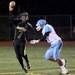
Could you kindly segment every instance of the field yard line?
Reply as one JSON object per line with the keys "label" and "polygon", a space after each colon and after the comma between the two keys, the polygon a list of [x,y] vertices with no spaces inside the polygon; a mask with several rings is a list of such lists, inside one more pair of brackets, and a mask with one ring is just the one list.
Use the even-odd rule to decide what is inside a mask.
{"label": "field yard line", "polygon": [[1,61],[0,62],[1,63],[14,63],[15,62],[16,63],[18,61],[3,61],[5,62]]}
{"label": "field yard line", "polygon": [[4,72],[0,73],[0,75],[9,75],[7,74],[11,75],[14,74],[12,75],[18,74],[22,74],[24,72],[9,72],[3,73]]}
{"label": "field yard line", "polygon": [[[1,72],[0,75],[9,75],[7,74],[11,75],[20,74],[24,74],[24,72],[5,72],[7,73]],[[56,69],[53,69],[49,71],[51,71],[51,72],[55,70]],[[75,75],[75,74],[67,74],[70,75]],[[75,69],[68,69],[71,70],[75,70]],[[30,71],[29,73],[31,73]],[[33,72],[34,72],[34,71],[33,70]]]}
{"label": "field yard line", "polygon": [[[12,72],[10,73],[0,73],[0,75],[12,75],[19,74],[23,74],[20,72]],[[75,74],[67,74],[70,75],[75,75]],[[31,73],[29,74],[31,75]],[[39,74],[40,74],[40,73],[39,72]]]}
{"label": "field yard line", "polygon": [[67,74],[70,75],[75,75],[75,74]]}

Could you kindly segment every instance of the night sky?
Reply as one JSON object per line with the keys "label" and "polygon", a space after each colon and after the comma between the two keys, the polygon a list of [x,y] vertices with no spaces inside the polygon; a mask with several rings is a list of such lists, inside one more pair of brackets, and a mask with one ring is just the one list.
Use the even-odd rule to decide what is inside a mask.
{"label": "night sky", "polygon": [[[75,13],[75,4],[74,0],[59,0],[61,1],[57,0],[15,0],[17,5],[17,8],[20,8],[20,11],[26,11],[30,13],[32,15],[49,15],[54,14],[52,15],[61,14],[69,14],[74,15]],[[1,10],[0,11],[4,14],[6,14],[8,11],[8,2],[12,0],[7,1],[9,0],[0,0],[1,4],[0,2],[0,6]]]}
{"label": "night sky", "polygon": [[74,9],[75,5],[75,2],[71,0],[59,0],[61,1],[57,0],[17,0],[16,2],[18,3],[21,8],[22,11],[28,11],[30,14],[35,15],[39,15],[37,14],[44,15],[57,14],[75,14],[75,10],[74,12],[75,8]]}

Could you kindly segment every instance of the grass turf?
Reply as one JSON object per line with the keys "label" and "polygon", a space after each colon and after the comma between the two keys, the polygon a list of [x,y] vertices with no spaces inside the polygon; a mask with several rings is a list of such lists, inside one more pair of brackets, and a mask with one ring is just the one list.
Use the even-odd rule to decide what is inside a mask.
{"label": "grass turf", "polygon": [[[21,69],[20,65],[17,60],[15,54],[13,47],[0,47],[0,75],[56,75],[60,75],[60,72],[58,64],[54,62],[47,62],[44,58],[44,54],[46,50],[46,49],[49,47],[45,45],[45,46],[32,45],[32,46],[27,47],[27,51],[26,49],[31,65],[31,68],[27,74],[25,74],[23,70]],[[75,46],[64,46],[61,53],[62,53],[61,56],[67,59],[68,63],[67,61],[67,68],[68,68],[70,72],[69,75],[75,75]]]}

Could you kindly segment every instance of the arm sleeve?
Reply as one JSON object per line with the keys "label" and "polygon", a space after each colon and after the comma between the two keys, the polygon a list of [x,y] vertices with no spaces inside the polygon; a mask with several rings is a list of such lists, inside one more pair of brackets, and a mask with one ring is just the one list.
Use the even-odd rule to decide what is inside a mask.
{"label": "arm sleeve", "polygon": [[43,35],[43,39],[46,39],[47,35],[48,37],[50,32],[46,32],[44,36]]}
{"label": "arm sleeve", "polygon": [[32,25],[32,23],[31,25],[28,21],[27,25],[28,23],[28,30],[34,32],[35,32],[35,30]]}
{"label": "arm sleeve", "polygon": [[40,39],[41,40],[45,40],[48,35],[49,37],[49,33],[51,32],[46,32],[43,37],[43,34]]}
{"label": "arm sleeve", "polygon": [[51,31],[50,27],[48,26],[46,26],[43,30],[42,35],[43,33],[42,38],[42,39],[46,39],[47,36],[49,36],[49,34]]}

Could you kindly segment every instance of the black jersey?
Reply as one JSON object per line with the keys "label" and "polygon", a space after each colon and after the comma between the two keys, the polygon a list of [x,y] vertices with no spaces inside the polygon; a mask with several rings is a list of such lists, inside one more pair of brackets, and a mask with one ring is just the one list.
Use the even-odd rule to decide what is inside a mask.
{"label": "black jersey", "polygon": [[14,39],[16,39],[25,40],[27,37],[29,31],[33,30],[33,28],[31,24],[27,22],[25,22],[21,23],[23,22],[20,23],[16,26],[23,27],[26,29],[26,32],[21,31],[15,28],[15,34]]}

